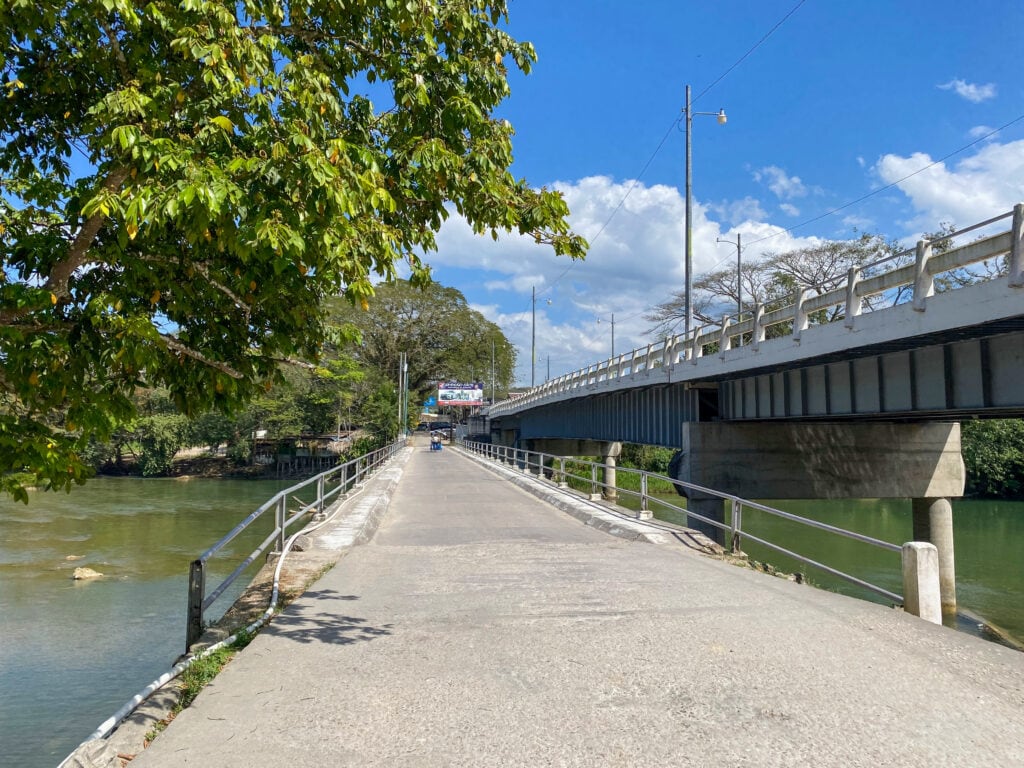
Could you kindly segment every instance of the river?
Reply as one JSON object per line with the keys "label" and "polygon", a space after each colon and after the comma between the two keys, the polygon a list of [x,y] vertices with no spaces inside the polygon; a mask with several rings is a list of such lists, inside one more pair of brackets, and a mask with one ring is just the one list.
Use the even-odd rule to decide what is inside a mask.
{"label": "river", "polygon": [[[152,680],[167,670],[184,650],[188,564],[283,486],[273,481],[195,479],[188,481],[155,479],[97,478],[69,493],[32,493],[29,506],[0,498],[0,704],[0,763],[21,768],[53,768],[103,721]],[[253,550],[274,526],[269,519],[238,538],[229,548],[232,566]],[[207,584],[216,584],[232,570],[225,560],[213,560]],[[105,574],[101,580],[72,581],[73,570],[83,565]],[[222,613],[249,579],[242,579],[233,594],[215,604],[213,618]]]}
{"label": "river", "polygon": [[[151,480],[98,478],[68,494],[33,493],[29,506],[0,499],[0,708],[0,751],[4,763],[21,768],[51,768],[132,696],[171,666],[184,647],[187,570],[190,562],[282,486],[272,481],[230,480]],[[957,501],[954,508],[958,595],[962,605],[1024,640],[1024,569],[1019,558],[1024,537],[1024,503]],[[899,557],[778,520],[757,520],[751,511],[745,519],[750,531],[899,593]],[[898,543],[909,539],[911,527],[909,502],[884,501],[773,502],[783,509]],[[236,563],[265,537],[273,523],[269,520],[233,542],[229,556]],[[746,541],[744,550],[791,573],[799,567]],[[810,569],[808,579],[820,587],[856,593],[844,585]],[[100,581],[72,581],[71,576],[77,566],[87,566],[106,574]],[[213,561],[208,583],[216,583],[231,570],[224,560]],[[244,584],[218,604],[222,612]]]}

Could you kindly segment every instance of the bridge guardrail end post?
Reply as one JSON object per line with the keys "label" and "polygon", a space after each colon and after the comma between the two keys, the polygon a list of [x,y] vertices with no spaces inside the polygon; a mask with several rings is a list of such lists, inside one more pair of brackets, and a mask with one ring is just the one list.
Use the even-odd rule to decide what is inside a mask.
{"label": "bridge guardrail end post", "polygon": [[941,596],[940,592],[938,551],[934,544],[926,542],[907,542],[902,547],[902,565],[903,571],[904,605],[906,611],[927,621],[938,624],[942,624]]}

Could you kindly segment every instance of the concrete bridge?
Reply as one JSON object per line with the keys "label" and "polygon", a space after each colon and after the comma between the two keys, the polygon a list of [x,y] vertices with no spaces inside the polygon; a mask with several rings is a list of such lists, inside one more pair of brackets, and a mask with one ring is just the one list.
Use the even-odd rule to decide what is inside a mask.
{"label": "concrete bridge", "polygon": [[[934,543],[939,549],[944,609],[956,608],[951,498],[961,496],[965,485],[958,420],[1024,416],[1024,233],[1024,203],[1010,212],[953,234],[959,238],[1009,224],[1006,230],[959,246],[921,241],[911,251],[851,270],[845,283],[820,294],[800,288],[788,305],[766,308],[694,329],[689,339],[678,335],[559,377],[514,400],[498,403],[488,410],[484,430],[492,443],[554,454],[600,455],[612,473],[622,441],[679,449],[671,474],[679,480],[746,498],[912,498],[916,538]],[[720,499],[687,490],[694,525],[701,527],[701,519],[725,520]],[[713,525],[704,531],[722,540]]]}
{"label": "concrete bridge", "polygon": [[[1021,653],[911,617],[901,611],[801,585],[704,555],[689,534],[671,535],[519,473],[485,465],[453,448],[431,453],[423,442],[405,450],[357,495],[336,505],[301,557],[330,556],[339,563],[258,635],[144,752],[125,726],[91,752],[98,766],[106,754],[134,755],[133,768],[330,766],[801,766],[939,766],[1024,764],[1024,666]],[[350,546],[354,516],[385,507],[378,530],[366,544]]]}

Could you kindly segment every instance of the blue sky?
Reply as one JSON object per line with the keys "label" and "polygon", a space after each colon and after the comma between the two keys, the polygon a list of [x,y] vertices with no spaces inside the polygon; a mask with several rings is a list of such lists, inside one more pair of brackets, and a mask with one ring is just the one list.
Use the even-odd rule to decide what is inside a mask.
{"label": "blue sky", "polygon": [[[1024,199],[1024,77],[1021,73],[1019,31],[1024,25],[1024,3],[1013,0],[948,1],[721,0],[700,3],[680,1],[510,0],[509,32],[535,45],[539,58],[532,75],[512,77],[512,95],[499,112],[516,127],[514,173],[533,184],[559,187],[570,203],[574,228],[593,242],[589,258],[575,265],[522,238],[476,239],[455,215],[439,235],[439,252],[428,256],[437,281],[460,288],[474,307],[499,324],[521,353],[516,382],[530,384],[531,289],[536,286],[536,382],[561,374],[610,355],[612,313],[617,354],[647,343],[645,312],[683,285],[684,134],[678,127],[686,84],[692,85],[693,111],[728,112],[728,124],[720,127],[713,117],[693,116],[694,273],[735,262],[735,247],[714,241],[742,234],[745,260],[827,239],[849,238],[866,231],[908,241],[946,221],[963,227],[1006,211]],[[939,163],[931,165],[1002,126],[1007,127]]]}

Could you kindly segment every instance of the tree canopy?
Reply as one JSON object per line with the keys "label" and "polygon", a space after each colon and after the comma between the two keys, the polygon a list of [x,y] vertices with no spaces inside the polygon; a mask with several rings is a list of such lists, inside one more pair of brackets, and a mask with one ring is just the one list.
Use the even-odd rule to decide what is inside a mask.
{"label": "tree canopy", "polygon": [[397,371],[400,352],[407,355],[410,392],[422,395],[429,393],[441,379],[468,380],[490,382],[492,351],[497,391],[506,392],[514,375],[516,352],[499,327],[468,306],[465,297],[457,289],[434,283],[421,290],[407,281],[400,280],[377,286],[375,300],[368,312],[336,300],[332,302],[332,316],[337,322],[351,324],[361,341],[352,349],[356,359],[384,373]]}
{"label": "tree canopy", "polygon": [[[897,245],[876,234],[864,234],[852,240],[827,242],[786,252],[767,252],[759,259],[750,259],[742,265],[738,280],[735,269],[721,269],[699,275],[694,279],[692,293],[694,316],[702,323],[716,323],[726,314],[735,313],[741,293],[743,312],[752,310],[757,303],[770,309],[793,302],[797,287],[807,288],[816,294],[826,293],[847,278],[849,269],[888,257],[898,252]],[[653,325],[651,332],[661,336],[673,333],[686,314],[685,292],[677,292],[656,307],[646,318]]]}
{"label": "tree canopy", "polygon": [[316,360],[328,335],[323,299],[337,294],[364,308],[373,297],[372,273],[391,279],[404,261],[416,286],[429,282],[429,268],[418,255],[435,249],[435,231],[454,209],[478,232],[518,231],[571,257],[582,257],[587,243],[567,229],[567,206],[556,192],[533,188],[510,174],[512,126],[494,116],[494,108],[509,94],[507,66],[528,72],[535,57],[532,45],[515,41],[501,27],[507,11],[505,0],[312,1],[246,0],[8,0],[0,6],[2,97],[0,120],[0,488],[25,496],[10,471],[31,470],[39,481],[62,488],[87,473],[79,454],[90,438],[102,438],[134,414],[132,394],[139,386],[165,386],[182,412],[237,407],[275,376],[281,359]]}

